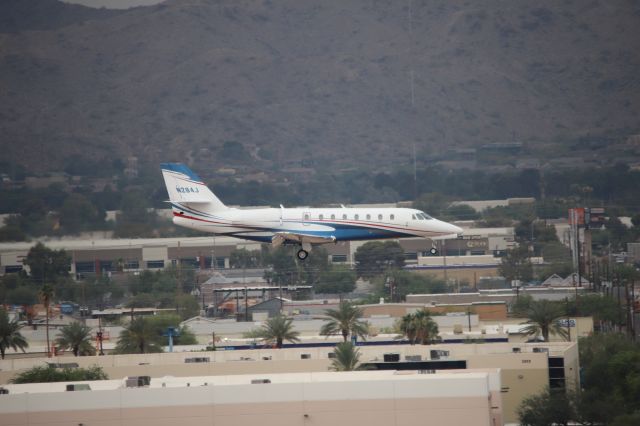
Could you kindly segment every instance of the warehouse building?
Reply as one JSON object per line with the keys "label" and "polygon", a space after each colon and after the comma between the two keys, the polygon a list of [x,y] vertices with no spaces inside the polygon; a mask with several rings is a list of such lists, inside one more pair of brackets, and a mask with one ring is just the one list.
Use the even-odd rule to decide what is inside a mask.
{"label": "warehouse building", "polygon": [[[525,397],[540,392],[546,387],[557,389],[567,388],[576,389],[579,384],[579,365],[577,344],[573,342],[551,342],[547,343],[506,343],[360,346],[361,362],[369,368],[379,370],[457,370],[500,369],[500,389],[504,418],[508,423],[517,421],[517,407]],[[177,377],[316,372],[326,372],[330,365],[333,346],[277,349],[259,348],[252,350],[237,350],[129,355],[110,355],[99,357],[81,357],[72,359],[84,368],[96,364],[102,366],[111,379],[122,379],[128,376],[149,376],[153,378],[160,378],[168,375]],[[69,358],[60,357],[52,359],[36,358],[7,359],[0,361],[0,384],[6,383],[16,372],[49,362],[66,362]]]}

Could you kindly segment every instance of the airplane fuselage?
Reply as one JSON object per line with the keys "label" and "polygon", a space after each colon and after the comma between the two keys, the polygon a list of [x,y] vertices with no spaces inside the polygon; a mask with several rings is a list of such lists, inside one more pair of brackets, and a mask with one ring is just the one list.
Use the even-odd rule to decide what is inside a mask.
{"label": "airplane fuselage", "polygon": [[271,243],[274,236],[279,233],[301,234],[331,239],[335,241],[382,239],[391,238],[421,237],[432,238],[450,235],[454,237],[461,232],[460,228],[433,218],[425,219],[420,216],[418,210],[403,208],[272,208],[262,209],[232,209],[210,213],[196,205],[172,202],[173,214],[173,222],[177,225],[184,226],[195,230],[236,237],[256,241]]}

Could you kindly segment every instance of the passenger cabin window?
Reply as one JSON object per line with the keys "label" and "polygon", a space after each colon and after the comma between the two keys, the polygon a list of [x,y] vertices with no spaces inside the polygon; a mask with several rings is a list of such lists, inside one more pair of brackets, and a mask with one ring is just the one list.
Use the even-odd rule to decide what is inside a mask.
{"label": "passenger cabin window", "polygon": [[305,214],[304,216],[304,220],[309,220],[309,214]]}
{"label": "passenger cabin window", "polygon": [[367,214],[366,217],[367,220],[370,220],[371,219],[371,215],[369,214]]}
{"label": "passenger cabin window", "polygon": [[343,220],[346,220],[347,218],[347,214],[343,214],[342,217]]}
{"label": "passenger cabin window", "polygon": [[383,215],[381,214],[378,215],[378,219],[380,222],[383,218]]}
{"label": "passenger cabin window", "polygon": [[395,217],[392,213],[390,216],[390,220],[392,221],[396,218]]}
{"label": "passenger cabin window", "polygon": [[354,217],[355,220],[358,220],[359,219],[359,215],[357,213]]}
{"label": "passenger cabin window", "polygon": [[336,219],[335,218],[335,214],[332,214],[331,217],[332,220]]}
{"label": "passenger cabin window", "polygon": [[319,220],[323,220],[324,217],[323,214],[319,214]]}

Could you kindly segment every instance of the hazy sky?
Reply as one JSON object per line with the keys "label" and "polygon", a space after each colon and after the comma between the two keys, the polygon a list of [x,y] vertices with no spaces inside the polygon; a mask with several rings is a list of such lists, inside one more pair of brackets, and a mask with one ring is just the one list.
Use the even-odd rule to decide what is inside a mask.
{"label": "hazy sky", "polygon": [[165,0],[61,0],[64,2],[69,3],[80,4],[85,6],[94,7],[98,8],[103,7],[111,9],[126,9],[131,7],[140,6],[146,6],[155,4],[163,2]]}

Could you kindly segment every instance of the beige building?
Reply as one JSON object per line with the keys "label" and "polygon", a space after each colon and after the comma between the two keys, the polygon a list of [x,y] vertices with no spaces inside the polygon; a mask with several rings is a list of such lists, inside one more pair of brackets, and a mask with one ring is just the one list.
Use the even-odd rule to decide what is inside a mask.
{"label": "beige building", "polygon": [[388,371],[368,372],[273,374],[152,379],[149,387],[127,388],[122,381],[86,382],[92,389],[71,393],[65,392],[66,384],[13,385],[8,387],[10,394],[0,396],[0,418],[5,426],[49,425],[152,426],[175,425],[284,426],[365,424],[369,426],[405,425],[472,426],[503,425],[501,410],[501,386],[496,369],[491,371],[426,374]]}
{"label": "beige building", "polygon": [[[361,362],[369,368],[381,370],[433,370],[437,371],[456,370],[499,369],[504,420],[508,423],[517,421],[516,409],[524,397],[542,391],[547,385],[553,388],[576,387],[579,383],[579,366],[577,344],[569,342],[553,342],[549,343],[510,343],[407,345],[363,346],[359,348],[361,352]],[[5,384],[18,372],[46,362],[76,362],[81,366],[101,365],[111,379],[122,379],[128,376],[149,376],[153,378],[165,377],[216,376],[308,372],[321,372],[329,370],[332,347],[315,347],[313,348],[265,349],[207,352],[193,352],[69,358],[36,358],[6,359],[0,362],[0,384]]]}

